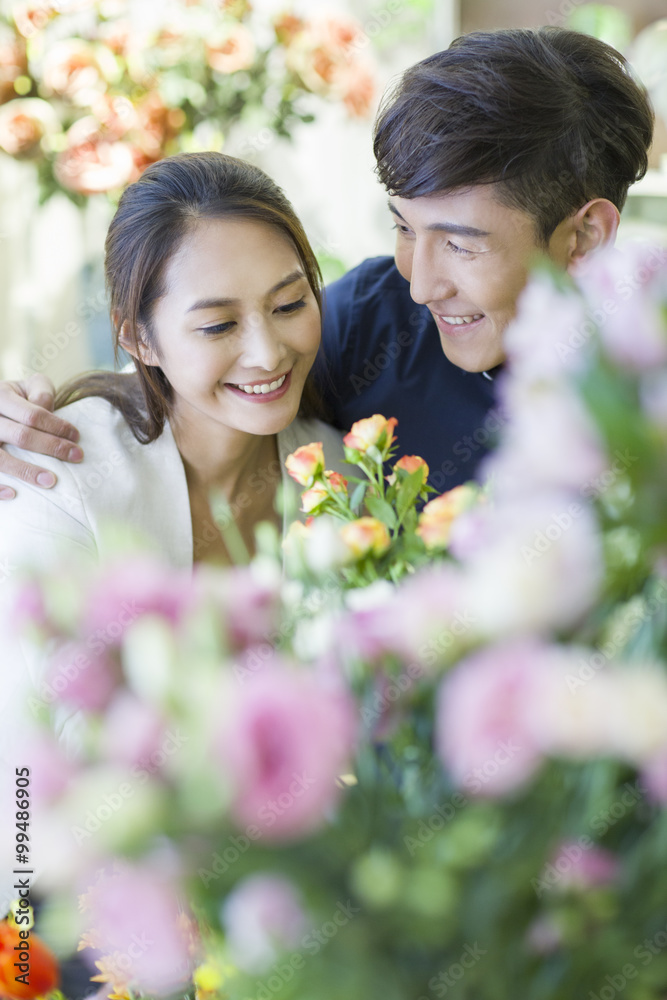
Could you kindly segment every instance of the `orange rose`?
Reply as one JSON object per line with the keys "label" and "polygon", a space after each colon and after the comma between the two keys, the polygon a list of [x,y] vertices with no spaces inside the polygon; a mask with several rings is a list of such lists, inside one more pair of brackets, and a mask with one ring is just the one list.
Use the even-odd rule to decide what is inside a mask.
{"label": "orange rose", "polygon": [[310,486],[315,476],[324,471],[325,463],[322,442],[314,442],[299,448],[285,459],[285,465],[288,472],[297,483],[304,486]]}
{"label": "orange rose", "polygon": [[376,414],[370,417],[360,420],[354,423],[350,431],[343,440],[345,446],[363,454],[373,445],[381,451],[386,452],[394,440],[393,431],[398,422],[396,418],[386,419],[383,415]]}
{"label": "orange rose", "polygon": [[362,517],[343,526],[340,531],[341,536],[353,557],[358,560],[368,555],[380,556],[386,552],[391,543],[387,527],[378,519],[371,517]]}
{"label": "orange rose", "polygon": [[[422,480],[422,485],[426,483],[429,473],[429,466],[420,456],[406,456],[401,457],[394,465],[394,473],[398,468],[403,470],[410,475],[420,469],[423,473]],[[395,473],[386,478],[390,484],[394,483],[396,478]]]}
{"label": "orange rose", "polygon": [[419,517],[416,532],[429,550],[445,548],[449,542],[452,524],[459,515],[470,506],[477,494],[476,488],[467,485],[461,485],[436,498],[425,505]]}
{"label": "orange rose", "polygon": [[[59,971],[58,964],[54,956],[41,939],[31,932],[27,941],[20,936],[18,927],[3,921],[0,925],[0,997],[7,1000],[30,1000],[48,993],[57,987],[59,980]],[[16,976],[20,974],[20,969],[13,963],[20,962],[21,947],[28,951],[29,957],[27,964],[29,986],[17,981]]]}
{"label": "orange rose", "polygon": [[255,44],[252,33],[243,25],[239,24],[231,27],[220,41],[206,43],[206,57],[209,64],[214,71],[227,74],[242,70],[247,70],[252,66],[255,58]]}

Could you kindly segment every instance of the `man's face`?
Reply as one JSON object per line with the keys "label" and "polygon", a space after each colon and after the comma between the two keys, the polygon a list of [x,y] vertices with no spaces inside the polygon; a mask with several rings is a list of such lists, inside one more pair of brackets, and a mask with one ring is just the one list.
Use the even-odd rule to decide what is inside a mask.
{"label": "man's face", "polygon": [[[515,314],[517,299],[527,280],[531,264],[546,249],[538,242],[535,222],[526,212],[503,206],[495,197],[496,185],[480,185],[450,193],[406,199],[390,197],[390,208],[397,224],[396,263],[398,270],[410,283],[411,296],[418,303],[426,305],[433,315],[438,328],[444,353],[451,362],[464,370],[475,372],[491,369],[504,360],[503,335],[506,327]],[[566,257],[558,230],[545,252],[564,267]]]}

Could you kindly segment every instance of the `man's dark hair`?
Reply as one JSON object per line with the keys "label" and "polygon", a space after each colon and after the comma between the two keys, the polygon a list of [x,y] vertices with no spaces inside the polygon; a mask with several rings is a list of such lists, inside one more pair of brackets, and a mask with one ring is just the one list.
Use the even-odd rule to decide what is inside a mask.
{"label": "man's dark hair", "polygon": [[471,33],[457,38],[450,47],[409,68],[383,102],[376,121],[374,143],[378,176],[391,195],[412,198],[488,183],[500,183],[499,197],[503,204],[526,211],[535,218],[539,239],[546,243],[557,225],[594,197],[606,198],[622,210],[629,186],[645,174],[653,130],[653,112],[645,91],[633,78],[624,57],[608,45],[588,35],[555,27]]}

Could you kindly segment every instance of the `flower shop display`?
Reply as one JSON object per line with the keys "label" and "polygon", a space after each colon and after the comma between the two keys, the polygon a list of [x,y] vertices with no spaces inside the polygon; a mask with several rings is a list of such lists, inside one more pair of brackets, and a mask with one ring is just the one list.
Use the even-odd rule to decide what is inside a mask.
{"label": "flower shop display", "polygon": [[228,571],[199,566],[191,578],[127,547],[116,565],[25,579],[16,616],[33,641],[58,642],[59,651],[28,707],[37,724],[24,753],[31,775],[31,853],[45,901],[37,930],[65,953],[81,942],[105,997],[180,996],[306,1000],[428,1000],[443,996],[474,1000],[661,999],[667,995],[667,349],[667,253],[656,247],[629,248],[604,255],[574,283],[543,268],[532,277],[508,334],[509,362],[499,391],[506,418],[498,445],[486,463],[486,483],[429,499],[424,463],[416,456],[395,457],[401,426],[379,414],[358,422],[344,439],[350,476],[329,473],[317,441],[290,456],[287,469],[303,489],[302,512],[313,520],[291,529],[284,558],[274,530],[262,525],[254,562]]}
{"label": "flower shop display", "polygon": [[236,155],[254,157],[277,136],[289,138],[298,123],[314,121],[319,100],[340,102],[352,118],[369,116],[376,96],[376,69],[361,25],[353,19],[323,12],[301,17],[289,7],[275,14],[261,13],[245,0],[178,0],[173,4],[139,6],[127,0],[17,0],[0,13],[0,152],[37,164],[42,201],[60,189],[80,205],[89,195],[118,192],[157,159],[176,152],[221,147],[235,126],[243,125],[244,135]]}

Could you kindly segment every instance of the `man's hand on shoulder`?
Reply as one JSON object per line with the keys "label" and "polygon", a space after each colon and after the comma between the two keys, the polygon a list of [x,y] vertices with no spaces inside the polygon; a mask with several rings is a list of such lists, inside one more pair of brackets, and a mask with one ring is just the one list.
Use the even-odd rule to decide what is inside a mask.
{"label": "man's hand on shoulder", "polygon": [[[1,446],[7,444],[70,462],[80,462],[84,454],[76,444],[79,439],[79,432],[74,426],[53,413],[55,394],[54,386],[48,378],[36,373],[23,381],[0,381],[0,473],[46,489],[55,485],[56,478],[52,472],[21,460],[7,453]],[[7,484],[0,482],[0,500],[12,500],[16,495],[15,490]]]}

